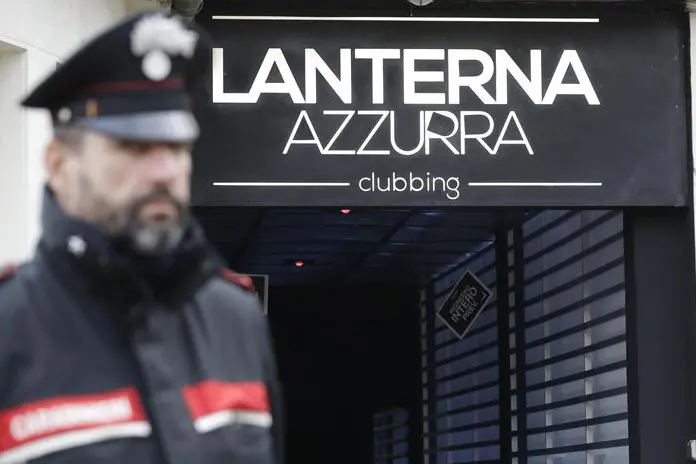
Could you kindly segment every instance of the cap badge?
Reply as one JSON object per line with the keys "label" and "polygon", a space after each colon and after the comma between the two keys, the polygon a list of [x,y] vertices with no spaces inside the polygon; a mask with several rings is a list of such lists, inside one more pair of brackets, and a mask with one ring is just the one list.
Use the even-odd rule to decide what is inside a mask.
{"label": "cap badge", "polygon": [[62,108],[58,111],[57,116],[58,121],[62,124],[67,124],[70,120],[72,116],[72,113],[70,109],[66,107]]}
{"label": "cap badge", "polygon": [[135,25],[131,34],[131,50],[134,55],[143,57],[141,66],[144,76],[153,81],[160,81],[167,78],[170,74],[172,69],[171,56],[181,55],[186,58],[192,59],[199,35],[194,31],[187,29],[182,22],[175,17],[168,17],[158,14],[145,16]]}

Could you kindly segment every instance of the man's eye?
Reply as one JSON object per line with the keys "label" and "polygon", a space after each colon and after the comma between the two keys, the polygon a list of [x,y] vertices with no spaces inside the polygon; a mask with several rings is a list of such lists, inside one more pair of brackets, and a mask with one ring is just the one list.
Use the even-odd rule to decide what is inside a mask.
{"label": "man's eye", "polygon": [[144,152],[147,150],[147,145],[145,144],[133,142],[121,142],[119,145],[122,150],[130,152],[136,154]]}
{"label": "man's eye", "polygon": [[184,153],[191,152],[192,148],[192,144],[188,143],[171,143],[173,144],[169,144],[169,148],[173,151],[179,153]]}

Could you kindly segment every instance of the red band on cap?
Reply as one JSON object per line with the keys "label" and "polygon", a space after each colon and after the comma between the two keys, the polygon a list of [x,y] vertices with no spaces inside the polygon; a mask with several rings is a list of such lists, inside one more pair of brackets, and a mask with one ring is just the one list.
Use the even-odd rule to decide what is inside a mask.
{"label": "red band on cap", "polygon": [[90,86],[84,89],[84,93],[95,94],[104,93],[123,92],[143,90],[169,89],[176,90],[183,89],[183,79],[168,79],[170,80],[156,81],[128,81],[108,82]]}

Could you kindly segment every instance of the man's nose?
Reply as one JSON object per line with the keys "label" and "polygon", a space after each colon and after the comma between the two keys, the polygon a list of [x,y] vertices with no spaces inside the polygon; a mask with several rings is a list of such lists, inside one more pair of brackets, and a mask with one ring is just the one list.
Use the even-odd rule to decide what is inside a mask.
{"label": "man's nose", "polygon": [[164,145],[154,145],[149,149],[145,159],[145,168],[147,177],[153,182],[158,183],[164,183],[169,182],[175,178],[179,173],[181,169],[181,165],[180,156],[170,146]]}

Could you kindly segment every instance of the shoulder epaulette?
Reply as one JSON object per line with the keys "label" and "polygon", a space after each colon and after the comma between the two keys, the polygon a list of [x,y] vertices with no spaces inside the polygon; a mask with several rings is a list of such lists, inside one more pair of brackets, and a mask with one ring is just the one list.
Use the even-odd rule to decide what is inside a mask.
{"label": "shoulder epaulette", "polygon": [[254,292],[255,288],[252,280],[249,276],[238,273],[229,269],[223,269],[221,272],[221,277],[225,280],[245,290],[250,292]]}
{"label": "shoulder epaulette", "polygon": [[14,264],[7,264],[0,267],[0,286],[7,281],[16,274],[18,269],[18,265]]}

